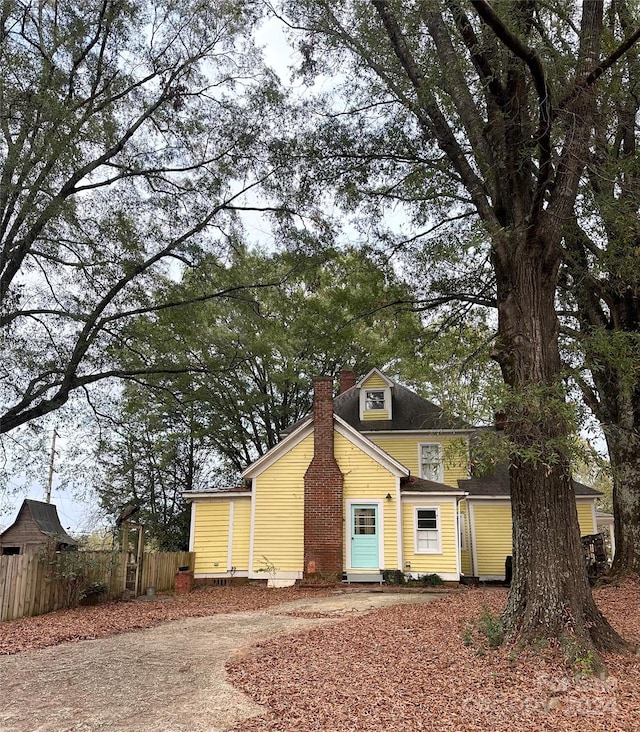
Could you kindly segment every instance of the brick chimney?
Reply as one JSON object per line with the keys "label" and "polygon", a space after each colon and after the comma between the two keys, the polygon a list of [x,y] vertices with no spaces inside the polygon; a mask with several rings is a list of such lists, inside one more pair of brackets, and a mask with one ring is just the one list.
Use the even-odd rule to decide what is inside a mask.
{"label": "brick chimney", "polygon": [[351,370],[341,370],[339,376],[339,393],[341,394],[351,387],[355,386],[356,382],[355,371]]}
{"label": "brick chimney", "polygon": [[314,436],[314,455],[304,477],[304,573],[306,578],[321,578],[325,580],[340,581],[342,577],[343,535],[343,476],[335,459],[334,452],[333,407],[333,383],[330,377],[316,377],[314,381],[314,401],[313,414]]}

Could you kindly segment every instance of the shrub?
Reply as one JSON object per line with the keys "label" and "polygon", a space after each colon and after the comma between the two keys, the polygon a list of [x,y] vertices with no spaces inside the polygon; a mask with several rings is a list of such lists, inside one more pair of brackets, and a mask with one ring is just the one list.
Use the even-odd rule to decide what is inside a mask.
{"label": "shrub", "polygon": [[392,585],[404,585],[407,581],[406,577],[403,572],[399,568],[394,570],[383,570],[383,580],[385,584]]}
{"label": "shrub", "polygon": [[422,586],[429,587],[442,586],[444,583],[442,579],[438,574],[434,573],[420,575],[419,582]]}

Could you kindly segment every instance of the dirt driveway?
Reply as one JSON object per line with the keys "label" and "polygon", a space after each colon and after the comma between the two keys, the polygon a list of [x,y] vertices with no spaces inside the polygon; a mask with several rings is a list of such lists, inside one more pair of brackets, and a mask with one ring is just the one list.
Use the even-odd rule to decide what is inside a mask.
{"label": "dirt driveway", "polygon": [[365,592],[296,601],[258,611],[177,620],[154,628],[101,639],[71,643],[0,658],[0,731],[5,732],[90,732],[106,730],[119,732],[218,732],[249,717],[264,713],[261,708],[227,683],[224,665],[232,655],[248,651],[255,643],[278,634],[294,632],[393,604],[427,602],[442,595],[425,593],[407,594]]}

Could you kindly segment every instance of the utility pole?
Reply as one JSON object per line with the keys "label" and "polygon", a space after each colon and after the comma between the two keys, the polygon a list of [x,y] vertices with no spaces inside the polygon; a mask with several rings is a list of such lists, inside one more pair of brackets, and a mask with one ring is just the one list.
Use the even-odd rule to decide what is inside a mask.
{"label": "utility pole", "polygon": [[46,503],[51,503],[51,495],[53,478],[54,470],[54,461],[56,453],[55,449],[56,439],[59,435],[54,427],[52,434],[51,451],[50,456],[49,473],[47,489],[46,494]]}

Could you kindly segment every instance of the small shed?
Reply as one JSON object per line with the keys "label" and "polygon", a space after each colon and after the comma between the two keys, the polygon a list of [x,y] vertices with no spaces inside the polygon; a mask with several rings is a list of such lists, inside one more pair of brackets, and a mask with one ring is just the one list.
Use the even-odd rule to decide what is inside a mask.
{"label": "small shed", "polygon": [[25,499],[13,524],[0,534],[0,554],[5,555],[23,554],[30,551],[35,551],[52,544],[56,551],[77,547],[77,541],[67,534],[61,525],[55,505],[30,499]]}

